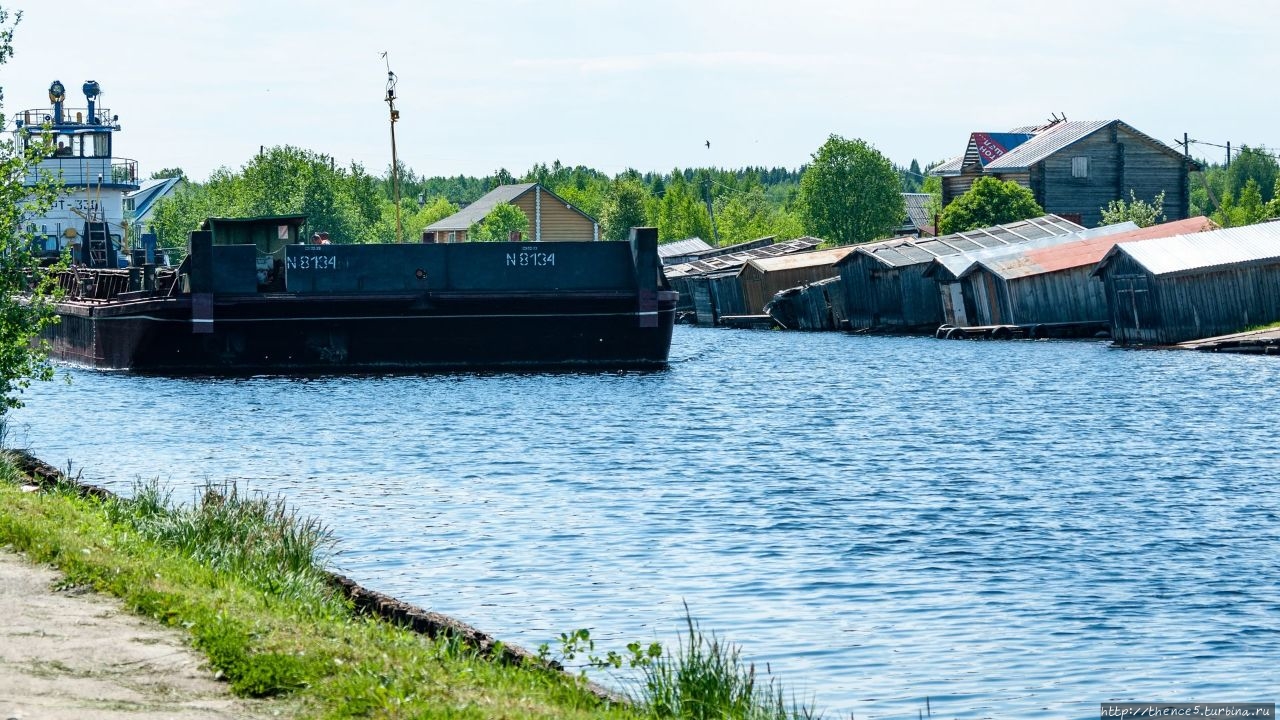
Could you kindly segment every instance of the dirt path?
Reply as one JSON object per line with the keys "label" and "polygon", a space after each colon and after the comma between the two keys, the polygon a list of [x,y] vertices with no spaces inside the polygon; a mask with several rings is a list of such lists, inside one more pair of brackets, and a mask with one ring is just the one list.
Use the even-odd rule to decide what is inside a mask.
{"label": "dirt path", "polygon": [[49,568],[36,566],[10,550],[0,549],[0,720],[234,720],[273,717],[269,706],[234,698],[226,684],[216,680],[180,632],[128,613],[116,599],[79,589],[58,589],[59,574]]}

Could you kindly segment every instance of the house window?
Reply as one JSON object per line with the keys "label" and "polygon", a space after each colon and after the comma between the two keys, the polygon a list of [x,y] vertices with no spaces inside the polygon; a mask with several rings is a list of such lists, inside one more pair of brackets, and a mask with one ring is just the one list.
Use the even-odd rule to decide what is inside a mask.
{"label": "house window", "polygon": [[1088,157],[1082,157],[1072,157],[1072,178],[1088,178]]}

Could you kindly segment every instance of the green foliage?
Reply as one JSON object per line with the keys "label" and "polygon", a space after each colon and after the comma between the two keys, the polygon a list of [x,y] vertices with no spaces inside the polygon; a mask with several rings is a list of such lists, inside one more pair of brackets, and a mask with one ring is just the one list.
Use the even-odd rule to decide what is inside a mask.
{"label": "green foliage", "polygon": [[[47,211],[60,189],[53,178],[40,177],[35,187],[26,187],[24,182],[41,158],[53,153],[52,140],[46,133],[41,142],[30,143],[22,149],[10,138],[0,141],[0,413],[22,405],[15,393],[27,387],[32,379],[47,380],[53,378],[53,370],[47,359],[45,343],[32,344],[43,328],[57,321],[53,304],[57,295],[56,278],[63,265],[39,268],[33,249],[34,234],[28,220]],[[0,65],[6,63],[13,53],[12,42],[14,30],[21,19],[21,13],[16,14],[11,25],[8,12],[0,7]],[[0,112],[0,125],[5,125],[5,117]]]}
{"label": "green foliage", "polygon": [[530,226],[528,218],[520,208],[507,203],[501,203],[493,208],[482,220],[471,225],[467,232],[468,240],[474,242],[508,241],[512,232],[520,232],[522,237],[527,239]]}
{"label": "green foliage", "polygon": [[968,191],[956,199],[944,209],[941,216],[939,232],[945,234],[998,225],[1043,215],[1044,211],[1036,202],[1030,190],[1012,181],[1002,181],[993,177],[982,177],[977,179]]}
{"label": "green foliage", "polygon": [[660,242],[672,241],[696,237],[712,242],[715,236],[712,230],[710,215],[698,189],[677,172],[665,185],[665,192],[656,202],[656,218],[651,217],[658,230]]}
{"label": "green foliage", "polygon": [[1262,194],[1258,184],[1254,179],[1250,177],[1241,191],[1238,199],[1233,197],[1230,192],[1225,193],[1222,199],[1220,209],[1210,217],[1221,227],[1235,227],[1254,224],[1269,218],[1280,216],[1280,204],[1274,196],[1271,202],[1264,203]]}
{"label": "green foliage", "polygon": [[775,236],[778,241],[790,240],[803,235],[803,223],[797,214],[773,206],[766,197],[763,188],[757,185],[749,190],[722,196],[715,202],[717,230],[721,244],[728,245],[745,242],[768,236]]}
{"label": "green foliage", "polygon": [[[627,676],[633,688],[629,699],[649,718],[689,720],[791,720],[817,717],[816,710],[802,703],[788,702],[781,682],[769,672],[758,674],[754,664],[743,661],[740,647],[703,632],[685,606],[687,634],[672,653],[656,642],[646,645],[636,642],[628,643],[625,654],[612,651],[598,656],[588,630],[582,629],[560,635],[561,654],[559,660],[567,664],[581,655],[586,657],[583,667],[611,670],[627,667],[639,674]],[[539,653],[546,659],[549,655],[549,647],[543,644]]]}
{"label": "green foliage", "polygon": [[839,245],[867,242],[891,234],[905,216],[905,206],[901,194],[901,180],[888,160],[864,140],[848,140],[833,134],[812,157],[812,162],[803,174],[800,184],[800,203],[803,208],[805,225],[809,233]]}
{"label": "green foliage", "polygon": [[1105,208],[1101,208],[1102,219],[1100,225],[1109,225],[1132,221],[1140,227],[1148,227],[1165,221],[1166,217],[1163,211],[1165,192],[1162,191],[1154,197],[1150,203],[1138,198],[1131,188],[1129,202],[1121,199],[1111,201]]}
{"label": "green foliage", "polygon": [[151,179],[161,179],[178,177],[186,180],[186,173],[180,168],[174,168],[166,168],[153,172],[150,176]]}
{"label": "green foliage", "polygon": [[1240,197],[1250,180],[1254,181],[1261,194],[1261,200],[1265,203],[1273,199],[1273,189],[1280,178],[1280,163],[1264,148],[1253,148],[1242,146],[1239,153],[1225,170],[1225,192]]}
{"label": "green foliage", "polygon": [[613,182],[605,199],[600,217],[603,237],[607,240],[622,240],[627,238],[632,227],[647,226],[647,215],[646,208],[648,193],[644,185],[637,178],[625,177]]}
{"label": "green foliage", "polygon": [[[167,247],[185,247],[188,233],[197,228],[205,218],[213,216],[239,217],[304,214],[309,220],[303,234],[324,229],[339,243],[395,242],[394,204],[389,209],[381,196],[378,181],[365,173],[359,165],[335,169],[327,156],[294,147],[272,147],[254,158],[237,172],[221,169],[215,172],[207,183],[189,185],[183,190],[158,204],[152,226],[161,245]],[[391,217],[390,224],[380,222],[387,215]]]}

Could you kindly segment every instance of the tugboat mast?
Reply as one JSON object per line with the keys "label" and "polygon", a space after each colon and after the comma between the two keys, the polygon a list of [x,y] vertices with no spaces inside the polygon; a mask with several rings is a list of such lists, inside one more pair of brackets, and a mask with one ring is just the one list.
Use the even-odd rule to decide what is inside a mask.
{"label": "tugboat mast", "polygon": [[395,134],[395,124],[399,118],[399,111],[395,108],[397,76],[390,70],[387,52],[383,52],[382,57],[387,63],[387,70],[386,101],[389,105],[390,117],[390,127],[392,158],[392,173],[393,193],[396,212],[396,233],[397,243],[403,243],[403,232],[401,214],[401,202]]}

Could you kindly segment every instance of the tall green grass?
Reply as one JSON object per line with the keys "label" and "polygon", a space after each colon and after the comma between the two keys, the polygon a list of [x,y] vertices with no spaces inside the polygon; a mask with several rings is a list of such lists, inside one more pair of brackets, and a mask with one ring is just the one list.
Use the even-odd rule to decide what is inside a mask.
{"label": "tall green grass", "polygon": [[325,585],[324,567],[334,547],[332,532],[315,519],[301,517],[280,497],[244,494],[235,483],[206,483],[190,505],[173,503],[171,491],[162,488],[157,481],[135,483],[131,500],[113,496],[105,506],[112,521],[129,524],[147,539],[174,549],[215,570],[233,573],[267,591],[286,598],[297,599],[316,593]]}
{"label": "tall green grass", "polygon": [[633,699],[654,718],[678,718],[682,720],[809,720],[820,716],[811,705],[787,698],[782,683],[767,670],[761,677],[754,663],[743,661],[740,646],[703,631],[693,619],[686,605],[686,632],[673,653],[669,651],[640,664],[639,692]]}

